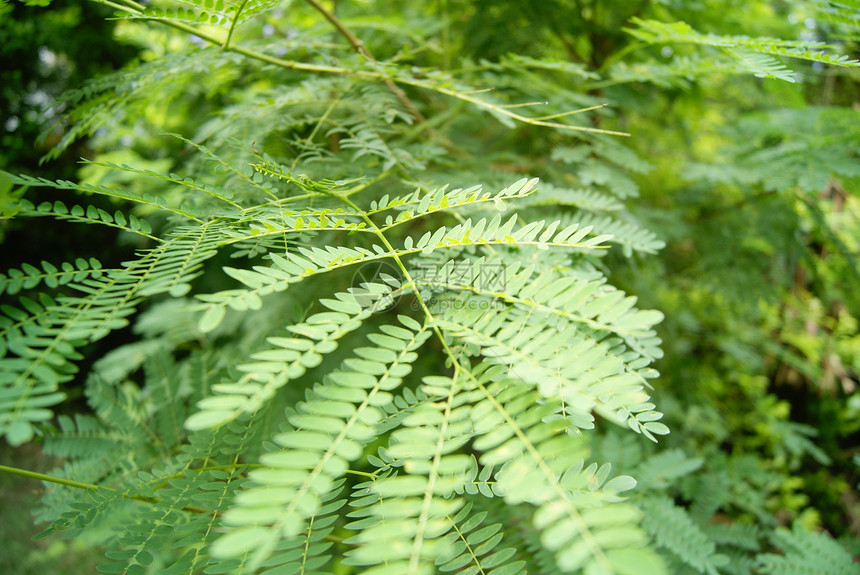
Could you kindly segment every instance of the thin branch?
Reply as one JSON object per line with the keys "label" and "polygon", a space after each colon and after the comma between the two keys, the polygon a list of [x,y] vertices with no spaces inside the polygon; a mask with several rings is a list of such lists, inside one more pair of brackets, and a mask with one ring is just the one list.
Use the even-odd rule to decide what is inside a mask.
{"label": "thin branch", "polygon": [[[424,82],[399,78],[398,82],[405,84],[432,90],[473,104],[477,106],[508,117],[514,120],[531,125],[549,127],[563,130],[587,132],[629,137],[630,133],[556,123],[558,122],[549,122],[539,119],[531,118],[514,113],[502,106],[497,105],[472,97],[467,93],[459,92],[439,86],[429,86]],[[587,108],[568,112],[562,115],[569,115],[584,112],[592,108]]]}
{"label": "thin branch", "polygon": [[358,38],[331,12],[324,7],[316,0],[306,0],[309,4],[322,14],[347,40],[355,50],[373,64],[385,84],[415,119],[419,123],[424,123],[426,119],[417,108],[401,88],[394,83],[391,78],[384,73],[378,62],[372,55],[362,41]]}
{"label": "thin branch", "polygon": [[609,105],[604,103],[599,105],[594,106],[565,112],[541,117],[531,118],[534,120],[540,121],[544,121],[581,113],[603,108]]}
{"label": "thin branch", "polygon": [[548,105],[549,102],[545,101],[538,101],[534,102],[528,102],[515,104],[505,105],[500,106],[500,108],[509,109],[524,107],[539,106]]}
{"label": "thin branch", "polygon": [[97,2],[106,6],[114,8],[121,11],[126,11],[129,9],[125,6],[121,5],[115,3],[108,0],[100,0]]}
{"label": "thin branch", "polygon": [[353,48],[368,59],[376,63],[376,61],[367,49],[363,42],[359,39],[331,12],[326,9],[316,0],[305,0],[310,4],[326,18],[348,41]]}
{"label": "thin branch", "polygon": [[241,14],[247,4],[249,0],[243,0],[242,4],[237,8],[236,13],[229,29],[227,37],[221,49],[228,50],[235,28],[237,25]]}
{"label": "thin branch", "polygon": [[[575,126],[525,117],[483,100],[471,97],[470,92],[459,92],[416,79],[401,77],[394,79],[381,71],[357,70],[340,67],[314,64],[308,64],[279,58],[237,45],[231,45],[224,49],[286,69],[316,73],[330,74],[380,80],[387,83],[394,82],[436,92],[454,98],[458,99],[526,124],[570,131],[578,131],[628,137],[629,133],[579,126]],[[223,42],[213,35],[183,23],[145,15],[142,9],[130,8],[125,10],[129,15],[142,19],[160,22],[168,26],[196,36],[214,45],[223,46]],[[92,0],[97,3],[116,6],[107,0]],[[585,110],[578,110],[570,113],[577,113]]]}
{"label": "thin branch", "polygon": [[[112,488],[49,475],[33,471],[8,466],[0,465],[0,472],[6,473],[23,477],[80,489],[84,489],[98,491],[107,491],[118,493],[119,490]],[[128,494],[126,491],[119,494],[124,498],[154,504],[159,503],[162,499],[140,495]],[[209,514],[214,513],[210,510],[194,506],[185,506],[181,510],[196,513]]]}

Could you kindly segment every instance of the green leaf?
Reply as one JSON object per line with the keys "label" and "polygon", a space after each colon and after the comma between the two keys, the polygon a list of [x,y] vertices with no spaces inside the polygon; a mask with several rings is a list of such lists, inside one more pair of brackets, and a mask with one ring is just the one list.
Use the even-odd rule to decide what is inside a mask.
{"label": "green leaf", "polygon": [[247,527],[245,528],[236,529],[217,539],[213,545],[213,554],[217,556],[231,556],[240,555],[245,552],[258,546],[261,540],[267,536],[268,532],[265,528],[259,527]]}
{"label": "green leaf", "polygon": [[213,305],[208,308],[199,321],[198,328],[201,332],[206,333],[211,332],[221,324],[226,314],[226,307]]}
{"label": "green leaf", "polygon": [[193,431],[211,428],[219,426],[233,419],[235,416],[234,410],[205,410],[192,414],[185,422],[185,428]]}
{"label": "green leaf", "polygon": [[6,431],[5,435],[7,440],[10,445],[15,446],[21,445],[30,441],[34,435],[34,431],[32,426],[27,420],[20,419],[13,422]]}

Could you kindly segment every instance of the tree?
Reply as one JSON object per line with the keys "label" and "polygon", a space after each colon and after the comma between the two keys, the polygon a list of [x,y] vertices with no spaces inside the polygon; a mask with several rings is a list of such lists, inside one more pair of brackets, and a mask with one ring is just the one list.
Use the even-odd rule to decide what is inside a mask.
{"label": "tree", "polygon": [[[816,427],[795,422],[766,382],[775,362],[808,368],[823,345],[831,380],[852,381],[858,330],[848,310],[856,293],[842,288],[839,275],[855,268],[850,217],[836,225],[815,194],[827,188],[845,211],[855,210],[857,134],[829,129],[834,120],[847,123],[858,63],[815,38],[788,40],[800,26],[774,25],[776,9],[834,19],[834,30],[856,35],[856,9],[755,3],[745,13],[727,1],[695,13],[667,4],[454,2],[377,5],[369,16],[359,4],[248,2],[109,2],[119,18],[118,35],[142,49],[140,63],[93,81],[75,94],[53,157],[87,134],[99,153],[83,164],[77,182],[4,172],[11,185],[59,190],[49,201],[17,200],[6,214],[108,226],[129,249],[123,264],[103,265],[90,253],[73,261],[29,263],[0,276],[0,292],[20,298],[0,315],[0,429],[13,446],[39,439],[47,453],[66,458],[65,468],[50,476],[4,467],[58,485],[45,499],[46,535],[100,528],[110,534],[105,573],[373,572],[785,573],[831,556],[832,573],[851,572],[851,554],[802,515],[801,462],[813,457],[824,477],[843,477],[849,461],[836,445],[815,446]],[[777,321],[798,311],[788,294],[845,306],[816,316],[833,334],[802,346],[791,324]],[[834,70],[830,102],[771,85],[818,73],[823,64]],[[719,134],[702,121],[716,92],[732,89],[748,97],[749,109],[722,103],[714,112],[728,128]],[[96,343],[130,326],[134,341],[112,348],[83,373],[77,367]],[[666,377],[655,380],[663,353],[656,327],[664,313],[639,307],[630,292],[668,311]],[[62,391],[83,385],[88,409],[69,414]],[[740,256],[750,259],[734,290],[719,283]],[[816,264],[817,284],[794,280],[803,253]],[[758,264],[767,256],[785,259],[771,269],[773,285],[759,286]],[[657,192],[683,186],[702,197],[677,200]],[[805,229],[820,245],[799,245],[788,239]],[[744,211],[761,200],[769,210],[750,209],[763,223],[751,227]],[[786,119],[811,126],[800,135],[785,129]],[[809,354],[807,361],[790,361],[792,343]],[[681,126],[667,133],[664,118],[675,116]],[[846,420],[846,409],[821,397]],[[640,210],[626,206],[642,192]]]}

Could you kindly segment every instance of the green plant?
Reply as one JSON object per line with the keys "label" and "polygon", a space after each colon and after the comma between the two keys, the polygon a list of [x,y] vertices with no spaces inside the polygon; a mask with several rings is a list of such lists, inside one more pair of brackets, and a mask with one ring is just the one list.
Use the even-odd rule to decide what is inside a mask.
{"label": "green plant", "polygon": [[[123,18],[118,34],[142,49],[142,62],[121,73],[96,79],[68,97],[72,107],[54,157],[82,135],[93,135],[103,154],[84,163],[79,182],[4,173],[11,185],[78,192],[79,200],[14,201],[15,218],[44,218],[116,228],[135,253],[120,265],[102,265],[96,258],[23,264],[0,277],[0,292],[20,299],[2,308],[0,429],[12,445],[40,439],[46,452],[66,459],[55,476],[2,468],[58,484],[44,499],[45,535],[95,529],[110,535],[103,572],[144,573],[471,572],[698,573],[737,572],[754,561],[776,573],[782,564],[763,548],[757,525],[775,526],[767,498],[783,477],[753,457],[710,450],[708,463],[680,447],[655,453],[647,444],[670,432],[650,395],[662,346],[654,327],[664,318],[606,280],[613,261],[633,265],[664,247],[621,203],[639,192],[633,175],[649,173],[650,163],[621,141],[624,134],[596,91],[623,81],[620,65],[603,77],[581,65],[542,54],[476,62],[460,57],[450,35],[459,6],[414,4],[370,20],[350,6],[337,15],[313,0],[279,11],[277,2],[207,0],[186,5],[105,2]],[[851,67],[855,61],[808,51],[819,44],[696,34],[688,27],[635,19],[630,33],[644,43],[685,42],[753,53],[740,57],[745,72],[793,81],[771,54]],[[835,543],[800,529],[774,536],[774,544],[793,551],[797,541]],[[89,411],[54,414],[74,385],[82,386]],[[796,453],[812,452],[804,428],[788,427]],[[714,515],[735,505],[742,520],[727,526],[713,524]],[[95,349],[105,350],[84,375],[76,365]],[[111,334],[131,330],[131,343],[104,347]],[[535,149],[513,153],[524,136],[535,141]],[[110,210],[92,205],[91,196],[112,201]],[[572,78],[584,85],[580,91],[564,87]],[[849,572],[848,553],[835,566]],[[636,81],[655,80],[646,67]]]}

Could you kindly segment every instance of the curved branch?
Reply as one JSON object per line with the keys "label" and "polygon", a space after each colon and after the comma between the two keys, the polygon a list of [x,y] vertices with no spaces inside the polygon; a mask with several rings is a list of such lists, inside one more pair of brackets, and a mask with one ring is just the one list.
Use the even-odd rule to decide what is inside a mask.
{"label": "curved branch", "polygon": [[353,34],[334,14],[323,7],[317,0],[306,0],[309,4],[323,15],[347,40],[354,49],[372,63],[374,67],[380,75],[383,82],[415,119],[417,123],[425,123],[426,119],[417,108],[401,88],[388,76],[384,72],[362,41]]}
{"label": "curved branch", "polygon": [[[232,44],[223,49],[241,54],[247,57],[271,64],[286,69],[317,73],[356,77],[394,83],[401,84],[432,91],[470,103],[484,109],[526,124],[570,131],[577,131],[618,136],[630,136],[628,133],[545,121],[520,115],[502,107],[474,97],[469,93],[448,89],[439,85],[434,85],[422,80],[404,77],[392,78],[383,72],[376,61],[377,71],[357,70],[334,66],[304,63],[283,59],[237,45]],[[146,15],[143,7],[127,0],[132,5],[128,8],[120,6],[108,0],[91,0],[97,3],[119,8],[131,16],[136,18],[155,21],[193,35],[222,48],[223,42],[212,34],[183,23]],[[570,112],[577,113],[588,110],[584,109]]]}
{"label": "curved branch", "polygon": [[[82,482],[18,468],[0,465],[0,472],[9,474],[80,489],[117,492],[118,490],[113,488]],[[124,491],[121,496],[128,499],[154,504],[160,502],[160,498],[129,494]],[[212,514],[210,510],[194,506],[185,506],[181,510],[195,513]]]}

